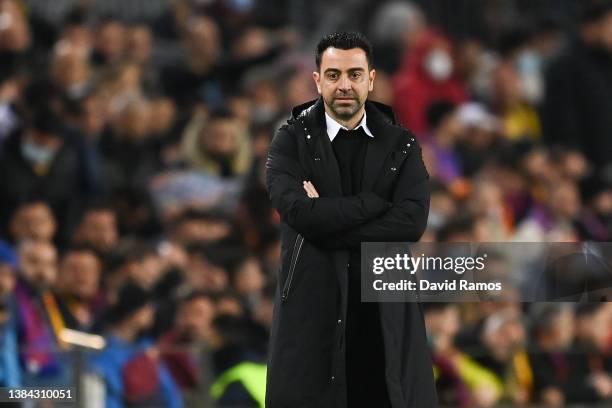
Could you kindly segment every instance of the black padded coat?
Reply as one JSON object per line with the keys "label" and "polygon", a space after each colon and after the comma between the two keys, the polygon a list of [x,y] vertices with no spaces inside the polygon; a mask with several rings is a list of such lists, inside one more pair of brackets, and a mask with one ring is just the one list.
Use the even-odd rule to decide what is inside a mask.
{"label": "black padded coat", "polygon": [[[326,133],[323,102],[320,98],[295,108],[291,119],[278,130],[271,144],[266,165],[266,183],[273,205],[281,215],[282,257],[270,344],[266,398],[266,408],[346,407],[344,338],[347,303],[349,249],[359,248],[362,242],[417,242],[425,229],[429,206],[428,175],[421,157],[421,150],[412,134],[397,124],[390,107],[374,102],[366,101],[367,125],[374,135],[368,142],[362,184],[362,194],[342,198],[340,175],[331,143]],[[428,348],[421,306],[417,303],[380,303],[380,319],[384,345],[387,388],[393,408],[417,407],[426,408],[437,406],[431,359]],[[313,199],[308,198],[302,186],[303,179],[312,181],[321,197]]]}

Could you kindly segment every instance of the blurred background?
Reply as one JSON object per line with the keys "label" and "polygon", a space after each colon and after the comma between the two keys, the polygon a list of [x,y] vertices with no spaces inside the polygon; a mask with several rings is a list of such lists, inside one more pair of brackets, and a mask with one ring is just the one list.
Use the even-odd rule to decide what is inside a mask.
{"label": "blurred background", "polygon": [[[430,176],[432,195],[425,242],[553,242],[610,241],[612,232],[612,5],[607,1],[535,0],[324,1],[309,0],[0,0],[0,386],[76,386],[80,406],[206,406],[235,407],[263,406],[266,352],[280,252],[278,213],[271,209],[263,183],[265,156],[274,131],[288,118],[291,107],[318,97],[312,79],[315,45],[324,34],[339,30],[362,30],[374,44],[377,77],[371,99],[392,105],[399,120],[417,135]],[[584,304],[469,303],[423,305],[441,404],[450,407],[612,405],[612,304]]]}

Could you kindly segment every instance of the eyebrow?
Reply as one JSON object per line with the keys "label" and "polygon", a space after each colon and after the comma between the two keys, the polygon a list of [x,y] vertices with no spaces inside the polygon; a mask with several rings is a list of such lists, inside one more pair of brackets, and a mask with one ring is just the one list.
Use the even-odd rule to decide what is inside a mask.
{"label": "eyebrow", "polygon": [[[346,71],[350,72],[354,72],[358,71],[365,72],[365,71],[363,68],[359,67],[353,67],[355,68],[350,68]],[[324,73],[333,72],[340,72],[342,71],[336,68],[329,68],[325,70]]]}

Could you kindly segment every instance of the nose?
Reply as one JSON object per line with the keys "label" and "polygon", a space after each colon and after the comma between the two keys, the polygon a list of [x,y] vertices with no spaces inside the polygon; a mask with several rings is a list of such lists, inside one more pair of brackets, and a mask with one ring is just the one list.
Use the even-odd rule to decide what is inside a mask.
{"label": "nose", "polygon": [[345,93],[350,91],[351,89],[351,83],[347,75],[342,75],[340,79],[339,88],[340,91],[345,92]]}

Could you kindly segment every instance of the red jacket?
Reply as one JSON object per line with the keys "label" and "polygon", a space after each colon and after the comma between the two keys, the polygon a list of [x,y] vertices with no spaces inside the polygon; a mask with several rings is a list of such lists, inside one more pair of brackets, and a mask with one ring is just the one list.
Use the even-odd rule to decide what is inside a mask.
{"label": "red jacket", "polygon": [[427,125],[426,114],[429,105],[437,101],[444,100],[456,103],[463,103],[467,98],[467,90],[454,71],[448,79],[441,81],[437,81],[431,78],[424,67],[424,61],[430,51],[436,48],[446,49],[452,56],[453,52],[451,43],[443,34],[436,30],[430,30],[421,36],[411,48],[405,52],[400,69],[393,79],[394,91],[394,99],[393,106],[399,120],[402,124],[410,129],[419,137],[429,130]]}

